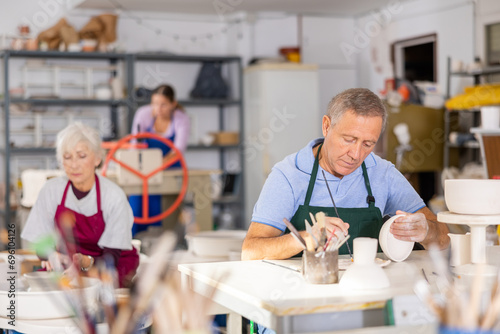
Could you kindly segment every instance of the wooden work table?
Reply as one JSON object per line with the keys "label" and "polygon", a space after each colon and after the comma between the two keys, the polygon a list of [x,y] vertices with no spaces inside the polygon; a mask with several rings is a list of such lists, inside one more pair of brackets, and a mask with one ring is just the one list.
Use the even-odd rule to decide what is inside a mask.
{"label": "wooden work table", "polygon": [[[427,251],[414,251],[406,261],[397,263],[393,262],[384,268],[390,282],[390,288],[371,290],[353,290],[343,289],[337,284],[314,285],[306,283],[299,272],[261,261],[220,262],[216,263],[182,264],[178,266],[186,285],[190,280],[192,291],[206,296],[211,287],[215,287],[214,303],[230,310],[228,325],[233,327],[227,330],[232,333],[241,333],[237,328],[241,321],[237,317],[242,316],[274,330],[278,333],[321,333],[351,330],[355,333],[396,333],[395,328],[405,329],[407,333],[436,333],[437,321],[424,304],[414,294],[414,284],[417,278],[423,278],[422,271],[426,273],[431,286],[435,288],[435,269]],[[494,246],[487,249],[488,264],[500,265],[500,247]],[[392,302],[394,321],[395,325],[387,326],[385,319],[387,302]],[[286,260],[292,265],[300,265],[300,260],[290,260]],[[340,271],[341,278],[345,271]],[[383,258],[383,253],[377,256]]]}
{"label": "wooden work table", "polygon": [[[211,174],[221,174],[221,170],[188,170],[188,185],[187,192],[193,193],[193,203],[195,211],[195,220],[201,231],[213,229],[212,204]],[[170,195],[174,195],[179,194],[182,183],[182,170],[168,170],[162,172],[163,178],[161,184],[149,184],[149,194]],[[142,185],[120,185],[126,195],[138,195],[142,194]],[[117,176],[110,172],[106,176],[117,184]]]}

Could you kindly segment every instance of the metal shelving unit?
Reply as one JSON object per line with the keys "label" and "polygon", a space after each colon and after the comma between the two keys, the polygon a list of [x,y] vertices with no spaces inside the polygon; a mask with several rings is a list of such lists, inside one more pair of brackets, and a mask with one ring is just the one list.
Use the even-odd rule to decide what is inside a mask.
{"label": "metal shelving unit", "polygon": [[[479,143],[467,142],[461,145],[458,145],[449,141],[449,135],[451,131],[452,116],[460,118],[466,116],[471,117],[472,127],[478,127],[480,124],[480,116],[479,109],[449,110],[445,110],[445,133],[443,165],[445,169],[450,166],[450,151],[453,149],[458,149],[461,154],[472,150],[472,158],[467,160],[474,161],[480,161]],[[447,65],[447,98],[450,98],[450,90],[452,77],[469,77],[474,79],[474,85],[480,84],[481,78],[487,76],[495,74],[500,74],[500,67],[491,67],[485,68],[480,71],[468,72],[451,72],[451,58],[448,56]]]}
{"label": "metal shelving unit", "polygon": [[[127,107],[127,133],[131,127],[134,113],[137,107],[150,102],[135,98],[134,89],[135,62],[175,62],[200,64],[204,62],[215,61],[236,68],[237,87],[233,87],[233,97],[226,99],[188,99],[179,101],[183,106],[191,108],[204,107],[218,108],[219,125],[217,131],[225,130],[224,114],[229,111],[224,109],[230,107],[238,109],[240,141],[239,145],[213,145],[209,146],[197,145],[188,146],[188,151],[213,151],[221,153],[219,163],[222,170],[225,163],[225,152],[237,150],[240,164],[240,181],[238,195],[225,196],[213,202],[214,204],[223,206],[235,204],[240,212],[244,212],[244,199],[243,178],[245,167],[242,139],[244,138],[243,113],[243,91],[242,62],[240,57],[232,56],[227,57],[219,56],[190,56],[140,53],[132,54],[88,52],[29,51],[21,51],[5,50],[0,52],[0,58],[3,62],[3,98],[0,98],[1,118],[4,123],[5,132],[3,136],[5,146],[0,144],[0,158],[3,158],[3,175],[6,179],[0,181],[5,183],[5,206],[0,208],[0,217],[4,219],[4,224],[14,217],[15,210],[11,209],[10,173],[11,175],[10,158],[14,155],[26,156],[35,155],[55,155],[55,149],[47,147],[10,147],[11,134],[10,129],[10,112],[11,104],[18,103],[28,104],[36,106],[109,106],[111,113],[111,122],[114,126],[113,137],[117,135],[116,126],[118,122],[118,107]],[[105,100],[77,98],[73,99],[41,98],[12,98],[9,93],[9,76],[11,72],[10,63],[12,58],[27,59],[38,59],[91,61],[95,60],[106,61],[111,65],[123,64],[123,70],[126,77],[126,98]],[[112,71],[111,75],[116,75],[116,71]]]}
{"label": "metal shelving unit", "polygon": [[[215,151],[220,153],[219,165],[224,173],[224,167],[226,163],[225,153],[231,150],[238,150],[239,163],[241,167],[238,193],[237,195],[225,196],[213,202],[213,204],[222,206],[229,205],[236,205],[240,213],[244,213],[244,193],[243,182],[245,169],[244,158],[244,150],[242,142],[244,137],[243,110],[243,82],[242,61],[240,57],[232,56],[190,56],[143,53],[132,54],[132,60],[131,64],[135,65],[138,62],[180,63],[188,63],[219,62],[225,66],[232,66],[236,68],[237,86],[232,89],[233,96],[226,99],[180,99],[179,103],[185,107],[191,108],[204,107],[213,107],[218,109],[218,129],[213,129],[217,131],[223,131],[227,128],[224,122],[224,114],[228,112],[227,107],[236,107],[238,111],[239,124],[238,127],[240,143],[236,145],[212,145],[208,146],[200,145],[188,145],[188,151]],[[132,101],[133,105],[137,107],[150,103],[143,99],[135,99],[134,95],[131,91]],[[135,83],[134,73],[133,69],[128,77],[129,81],[127,87],[134,87]],[[131,125],[133,116],[131,113],[129,122]],[[241,228],[245,226],[241,223],[240,226],[235,226]]]}
{"label": "metal shelving unit", "polygon": [[[0,208],[0,217],[3,217],[5,225],[14,215],[15,211],[10,200],[11,194],[10,186],[11,182],[10,178],[11,172],[10,160],[13,155],[23,155],[27,156],[36,154],[40,155],[54,155],[56,149],[47,147],[11,147],[10,142],[11,134],[10,113],[11,105],[15,103],[22,103],[37,106],[109,106],[111,114],[111,121],[113,125],[113,130],[112,137],[116,137],[118,120],[118,107],[123,106],[127,108],[127,113],[130,114],[130,108],[131,104],[129,99],[109,100],[87,99],[83,98],[74,99],[54,98],[12,98],[9,93],[10,85],[11,61],[13,58],[26,59],[66,60],[95,61],[105,61],[114,66],[121,62],[125,64],[125,72],[128,72],[131,55],[127,54],[116,53],[80,52],[36,51],[21,51],[5,50],[0,52],[0,58],[3,62],[3,97],[0,101],[0,106],[3,113],[2,118],[4,125],[2,129],[4,132],[4,142],[0,149],[0,154],[3,159],[3,172],[4,180],[0,179],[5,185],[5,200],[4,207]],[[117,73],[117,69],[110,71],[110,75],[114,77]]]}

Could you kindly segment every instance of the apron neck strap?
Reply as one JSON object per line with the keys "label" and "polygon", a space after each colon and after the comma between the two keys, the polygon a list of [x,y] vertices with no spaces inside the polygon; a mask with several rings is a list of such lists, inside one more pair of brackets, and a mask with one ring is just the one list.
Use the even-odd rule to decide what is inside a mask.
{"label": "apron neck strap", "polygon": [[[321,143],[316,154],[307,191],[304,203],[305,206],[309,206],[313,191],[315,182],[317,177],[317,173],[319,168],[319,154],[322,148],[323,143]],[[365,163],[363,161],[362,165],[363,175],[365,183],[365,186],[367,190],[368,194],[367,198],[367,202],[372,209],[375,205],[375,199],[372,193],[370,184]]]}
{"label": "apron neck strap", "polygon": [[365,183],[365,186],[367,190],[368,194],[367,198],[367,202],[369,205],[369,207],[374,207],[375,201],[375,199],[373,195],[372,194],[371,188],[368,176],[366,166],[364,161],[362,164],[363,175]]}
{"label": "apron neck strap", "polygon": [[101,204],[100,187],[99,180],[97,175],[95,174],[96,191],[97,205],[98,212],[102,211],[101,210]]}
{"label": "apron neck strap", "polygon": [[61,205],[65,206],[65,202],[68,190],[70,185],[71,185],[71,181],[69,179],[65,188],[61,202]]}
{"label": "apron neck strap", "polygon": [[314,162],[313,167],[311,174],[305,200],[304,205],[308,206],[309,205],[312,194],[314,188],[314,184],[317,177],[317,174],[319,166],[319,154],[322,148],[323,143],[321,143],[317,151]]}

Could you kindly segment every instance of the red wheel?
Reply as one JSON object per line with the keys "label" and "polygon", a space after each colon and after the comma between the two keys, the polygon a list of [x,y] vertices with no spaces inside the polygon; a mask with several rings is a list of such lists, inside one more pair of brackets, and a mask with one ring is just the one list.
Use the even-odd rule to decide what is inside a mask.
{"label": "red wheel", "polygon": [[[170,140],[151,133],[143,132],[135,135],[131,134],[121,139],[108,153],[104,162],[101,174],[105,177],[109,163],[111,159],[143,180],[143,192],[142,196],[143,208],[143,213],[142,217],[134,217],[134,222],[138,224],[150,224],[159,220],[163,219],[172,213],[181,203],[187,190],[188,180],[188,176],[187,167],[183,155],[175,145]],[[154,139],[160,141],[170,147],[176,154],[176,156],[165,162],[159,167],[145,175],[139,171],[116,159],[114,156],[117,150],[133,139],[144,139],[142,138]],[[155,216],[149,217],[148,213],[149,205],[148,179],[157,173],[162,171],[177,162],[179,160],[182,168],[182,185],[179,195],[171,206],[160,214]]]}

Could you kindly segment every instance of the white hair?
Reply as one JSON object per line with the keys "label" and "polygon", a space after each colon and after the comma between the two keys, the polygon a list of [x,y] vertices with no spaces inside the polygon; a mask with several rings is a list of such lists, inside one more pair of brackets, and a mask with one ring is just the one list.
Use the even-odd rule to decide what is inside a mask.
{"label": "white hair", "polygon": [[58,163],[62,165],[63,155],[67,152],[72,150],[75,146],[81,142],[85,143],[98,159],[102,160],[104,156],[104,152],[101,146],[102,142],[99,132],[93,128],[80,122],[73,122],[57,134],[56,145],[56,156]]}

